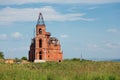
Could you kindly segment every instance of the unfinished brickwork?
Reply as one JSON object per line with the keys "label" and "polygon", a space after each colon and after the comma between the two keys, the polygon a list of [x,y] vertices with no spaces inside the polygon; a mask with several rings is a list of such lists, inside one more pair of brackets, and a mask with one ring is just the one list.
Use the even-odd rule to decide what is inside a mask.
{"label": "unfinished brickwork", "polygon": [[62,60],[63,52],[62,54],[61,47],[60,43],[58,39],[54,37],[51,37],[51,36],[50,32],[46,32],[46,26],[45,26],[42,14],[40,12],[38,19],[38,21],[36,27],[36,36],[32,39],[30,47],[29,53],[28,57],[29,55],[29,61],[34,62],[48,61],[52,61],[61,62]]}

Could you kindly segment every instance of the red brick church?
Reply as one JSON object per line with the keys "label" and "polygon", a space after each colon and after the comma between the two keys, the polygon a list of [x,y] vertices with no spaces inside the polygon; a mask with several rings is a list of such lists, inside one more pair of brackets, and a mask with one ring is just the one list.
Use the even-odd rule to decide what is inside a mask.
{"label": "red brick church", "polygon": [[36,27],[36,34],[34,38],[32,39],[30,47],[29,53],[28,57],[29,55],[29,61],[34,62],[41,62],[52,61],[61,62],[62,60],[62,58],[63,54],[61,50],[61,46],[59,40],[57,38],[53,37],[52,38],[50,32],[46,32],[46,26],[45,26],[42,14],[40,12],[38,19],[38,21]]}

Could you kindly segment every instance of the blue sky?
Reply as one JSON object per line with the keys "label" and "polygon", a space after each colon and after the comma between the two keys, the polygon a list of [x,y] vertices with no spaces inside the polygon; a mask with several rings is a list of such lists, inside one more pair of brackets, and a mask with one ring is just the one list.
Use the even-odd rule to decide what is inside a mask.
{"label": "blue sky", "polygon": [[120,0],[86,0],[82,1],[78,0],[48,0],[8,0],[0,0],[0,51],[3,51],[5,55],[5,58],[13,58],[17,57],[20,58],[23,56],[28,56],[29,47],[31,42],[31,38],[33,38],[34,34],[33,35],[34,31],[37,21],[39,12],[42,12],[45,21],[46,27],[48,32],[51,32],[52,36],[57,37],[60,41],[64,55],[63,53],[64,60],[66,58],[72,58],[77,57],[75,58],[80,58],[82,53],[83,58],[90,59],[120,59]]}

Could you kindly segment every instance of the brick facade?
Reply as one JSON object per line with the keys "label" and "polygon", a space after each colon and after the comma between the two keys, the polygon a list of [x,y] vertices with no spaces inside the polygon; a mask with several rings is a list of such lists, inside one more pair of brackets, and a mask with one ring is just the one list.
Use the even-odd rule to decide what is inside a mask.
{"label": "brick facade", "polygon": [[[41,12],[39,15],[38,22],[36,26],[36,35],[32,40],[30,47],[29,53],[28,57],[29,55],[29,61],[35,62],[36,60],[36,62],[45,61],[54,61],[61,62],[62,60],[62,58],[63,54],[61,50],[61,46],[59,40],[57,38],[53,37],[52,38],[50,32],[46,32],[46,26],[45,26],[43,18]],[[41,22],[43,23],[40,23],[40,21],[41,19],[42,20]]]}

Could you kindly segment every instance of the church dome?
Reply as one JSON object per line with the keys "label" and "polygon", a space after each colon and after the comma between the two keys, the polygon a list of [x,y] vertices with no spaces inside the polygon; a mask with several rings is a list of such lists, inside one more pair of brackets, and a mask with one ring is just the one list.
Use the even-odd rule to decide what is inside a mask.
{"label": "church dome", "polygon": [[49,40],[49,44],[59,45],[57,44],[59,44],[59,40],[55,37],[51,37]]}

